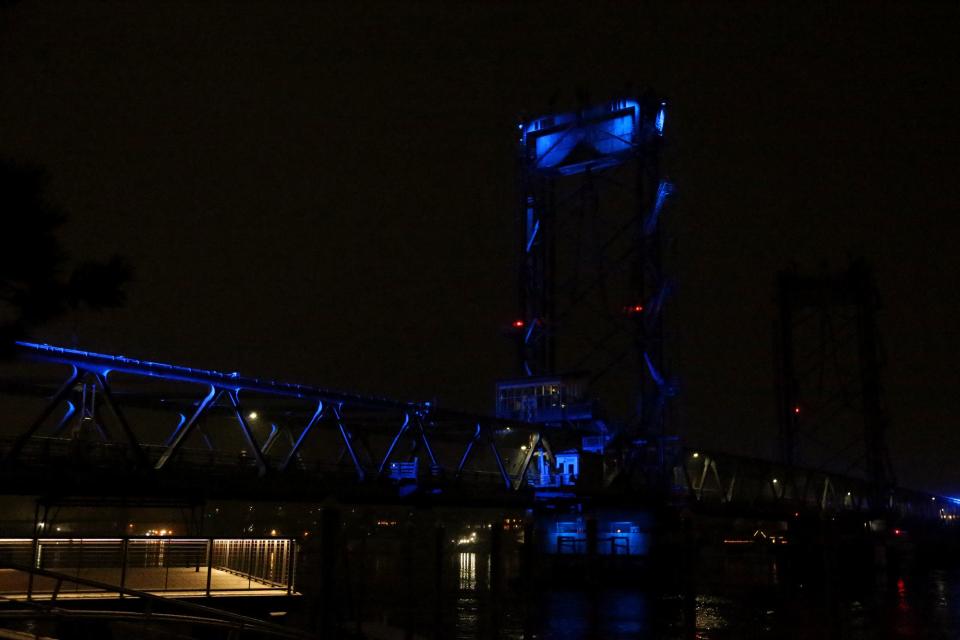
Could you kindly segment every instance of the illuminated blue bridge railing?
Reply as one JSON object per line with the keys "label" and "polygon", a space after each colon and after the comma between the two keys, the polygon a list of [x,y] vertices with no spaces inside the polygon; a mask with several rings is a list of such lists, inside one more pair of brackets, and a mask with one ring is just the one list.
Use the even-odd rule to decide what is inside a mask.
{"label": "illuminated blue bridge railing", "polygon": [[131,358],[121,355],[113,355],[22,341],[16,343],[22,354],[33,359],[92,369],[104,375],[114,372],[157,377],[165,380],[199,384],[213,384],[225,388],[256,391],[298,398],[323,398],[332,401],[341,401],[388,408],[417,409],[430,407],[430,403],[404,402],[381,397],[353,394],[325,388],[242,376],[237,372],[228,373]]}

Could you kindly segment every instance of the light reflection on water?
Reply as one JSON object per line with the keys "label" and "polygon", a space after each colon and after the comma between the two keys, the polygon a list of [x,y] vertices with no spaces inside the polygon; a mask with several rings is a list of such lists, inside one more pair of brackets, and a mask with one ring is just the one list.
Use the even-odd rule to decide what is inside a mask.
{"label": "light reflection on water", "polygon": [[459,555],[459,588],[462,590],[475,590],[477,586],[476,569],[476,553],[468,552],[461,552]]}
{"label": "light reflection on water", "polygon": [[691,604],[693,627],[684,626],[683,600],[679,597],[656,596],[639,589],[614,589],[592,592],[585,590],[548,589],[539,593],[532,608],[521,607],[518,597],[506,598],[498,615],[492,611],[490,601],[483,597],[483,590],[463,591],[457,601],[456,638],[464,640],[500,639],[591,640],[663,639],[732,640],[743,638],[809,638],[834,637],[855,640],[878,640],[890,638],[960,638],[960,574],[932,573],[926,576],[892,580],[876,591],[842,593],[836,601],[824,601],[822,591],[808,588],[792,594],[769,591],[722,596],[699,594]]}
{"label": "light reflection on water", "polygon": [[[419,636],[432,638],[438,614],[442,620],[440,637],[467,640],[568,640],[593,639],[734,640],[740,638],[809,638],[834,637],[855,640],[898,638],[960,638],[960,571],[937,571],[905,576],[861,576],[861,580],[841,586],[783,584],[757,588],[736,588],[719,583],[687,600],[675,592],[655,591],[649,579],[639,580],[636,588],[609,589],[568,586],[547,582],[536,588],[508,578],[520,574],[512,568],[499,597],[490,590],[490,555],[481,549],[453,553],[444,593],[438,600],[417,596],[412,597],[413,623]],[[368,591],[365,607],[371,620],[384,616],[395,629],[405,624],[401,612],[406,605],[397,593],[419,593],[426,583],[401,582],[403,565],[395,565],[382,577],[389,588],[381,592]],[[433,607],[442,606],[442,615]],[[397,584],[410,585],[399,590]]]}
{"label": "light reflection on water", "polygon": [[725,599],[714,596],[698,596],[696,599],[696,606],[695,623],[698,631],[717,631],[727,627],[727,621],[724,616],[723,610],[724,606],[728,603]]}

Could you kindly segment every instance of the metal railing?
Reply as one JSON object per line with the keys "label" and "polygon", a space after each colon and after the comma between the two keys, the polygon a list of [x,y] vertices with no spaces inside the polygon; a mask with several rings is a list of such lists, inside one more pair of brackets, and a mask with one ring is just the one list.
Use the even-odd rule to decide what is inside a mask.
{"label": "metal railing", "polygon": [[[159,627],[165,624],[185,624],[228,631],[228,638],[235,638],[247,631],[262,635],[289,638],[293,640],[307,640],[317,637],[309,633],[284,627],[255,618],[189,601],[167,599],[157,594],[109,584],[25,565],[11,564],[4,568],[29,576],[30,581],[48,580],[56,586],[45,603],[34,600],[25,603],[30,609],[5,609],[0,612],[0,618],[23,620],[36,620],[51,619],[66,620],[73,619],[88,620],[93,619],[110,624],[133,622]],[[146,604],[144,612],[128,611],[96,611],[72,610],[54,606],[58,596],[63,593],[63,584],[75,584],[83,587],[89,593],[100,593],[144,600]],[[166,606],[184,613],[164,613],[155,611],[155,604],[161,602]]]}
{"label": "metal railing", "polygon": [[[210,596],[224,594],[241,595],[246,593],[293,594],[297,547],[292,539],[204,539],[147,537],[143,538],[0,538],[0,567],[26,566],[42,571],[50,571],[77,579],[66,584],[14,570],[0,571],[0,596],[34,598],[122,596],[124,588],[157,594]],[[113,585],[114,592],[85,586],[84,581]]]}

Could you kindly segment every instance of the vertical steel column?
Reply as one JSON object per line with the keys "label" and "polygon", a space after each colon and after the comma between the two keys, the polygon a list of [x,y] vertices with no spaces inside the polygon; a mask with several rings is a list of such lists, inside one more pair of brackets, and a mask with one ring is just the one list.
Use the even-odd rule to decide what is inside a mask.
{"label": "vertical steel column", "polygon": [[214,540],[211,538],[206,541],[207,557],[206,593],[207,598],[211,598],[211,593],[212,573],[214,558],[213,556],[214,552]]}
{"label": "vertical steel column", "polygon": [[503,575],[503,569],[502,565],[503,561],[503,518],[498,516],[498,520],[494,522],[490,532],[490,588],[495,597],[500,593],[502,585]]}
{"label": "vertical steel column", "polygon": [[[555,289],[554,276],[556,253],[554,238],[554,187],[552,178],[541,175],[536,164],[536,146],[528,147],[522,134],[518,152],[521,197],[519,216],[520,228],[519,241],[520,263],[518,288],[522,327],[518,327],[518,344],[521,376],[543,375],[552,372],[554,365],[554,333],[551,324],[554,313],[553,293]],[[521,123],[522,130],[527,123]]]}
{"label": "vertical steel column", "polygon": [[595,515],[586,516],[585,522],[586,546],[587,566],[591,569],[595,567],[596,563],[596,557],[598,553],[598,522]]}
{"label": "vertical steel column", "polygon": [[35,505],[35,514],[33,526],[33,532],[31,546],[31,570],[28,576],[28,581],[27,600],[32,602],[32,595],[34,579],[34,573],[33,569],[39,568],[39,521],[40,504],[38,501]]}
{"label": "vertical steel column", "polygon": [[435,635],[439,638],[443,637],[442,631],[443,613],[443,599],[444,591],[443,587],[444,575],[445,544],[447,535],[446,530],[442,522],[437,522],[435,526],[434,535],[434,551],[433,555],[434,571],[435,625]]}
{"label": "vertical steel column", "polygon": [[322,637],[334,636],[336,627],[337,600],[336,595],[336,570],[339,547],[340,523],[340,514],[337,509],[325,507],[321,510],[320,591],[321,602],[320,611],[320,628]]}
{"label": "vertical steel column", "polygon": [[871,483],[871,500],[873,508],[880,508],[886,495],[896,482],[884,435],[888,425],[888,418],[883,406],[882,390],[880,376],[880,348],[876,317],[877,311],[880,305],[879,298],[870,273],[864,265],[859,264],[851,268],[851,286],[855,289],[858,305],[857,313],[858,353],[861,375],[862,405],[867,476]]}
{"label": "vertical steel column", "polygon": [[287,589],[287,594],[292,595],[294,587],[293,581],[295,560],[296,558],[296,541],[293,539],[289,539],[286,546],[287,552],[287,556],[286,561],[287,565],[285,578]]}
{"label": "vertical steel column", "polygon": [[127,573],[129,546],[129,537],[123,537],[121,545],[121,565],[120,588],[120,598],[122,599],[124,595],[125,582]]}
{"label": "vertical steel column", "polygon": [[667,396],[670,392],[664,378],[666,374],[663,347],[663,298],[667,291],[662,262],[662,232],[659,220],[664,200],[671,191],[668,183],[661,181],[659,161],[661,146],[662,125],[656,125],[664,106],[646,98],[641,104],[639,123],[644,142],[635,149],[633,160],[636,174],[635,193],[638,210],[636,216],[644,223],[637,225],[635,241],[637,248],[632,268],[634,295],[645,307],[642,313],[635,314],[634,325],[638,390],[636,397],[640,431],[645,437],[657,440],[657,464],[661,482],[665,473],[664,462],[663,439],[666,434],[665,410]]}

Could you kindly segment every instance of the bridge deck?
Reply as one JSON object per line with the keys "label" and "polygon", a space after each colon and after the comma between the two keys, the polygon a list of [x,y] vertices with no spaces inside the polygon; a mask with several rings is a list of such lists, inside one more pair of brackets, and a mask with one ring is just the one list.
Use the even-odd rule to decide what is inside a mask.
{"label": "bridge deck", "polygon": [[202,597],[253,595],[287,595],[292,593],[296,550],[295,541],[288,539],[89,538],[21,538],[17,539],[0,539],[0,599],[58,599],[117,598],[122,593],[131,596],[146,594],[167,597]]}
{"label": "bridge deck", "polygon": [[[128,569],[125,578],[125,587],[165,597],[205,597],[207,593],[207,569],[199,570],[187,567],[172,568],[150,568]],[[246,576],[219,569],[212,569],[210,577],[210,597],[237,596],[274,596],[287,594],[287,588]],[[0,569],[0,597],[11,600],[26,600],[30,589],[28,573],[14,569]],[[71,599],[114,599],[119,597],[119,591],[107,591],[65,581],[56,594],[56,600]],[[63,569],[63,573],[83,579],[105,583],[119,585],[121,580],[121,573],[119,568],[102,568],[98,569]],[[32,588],[32,599],[41,601],[53,599],[57,580],[44,576],[35,576]]]}

